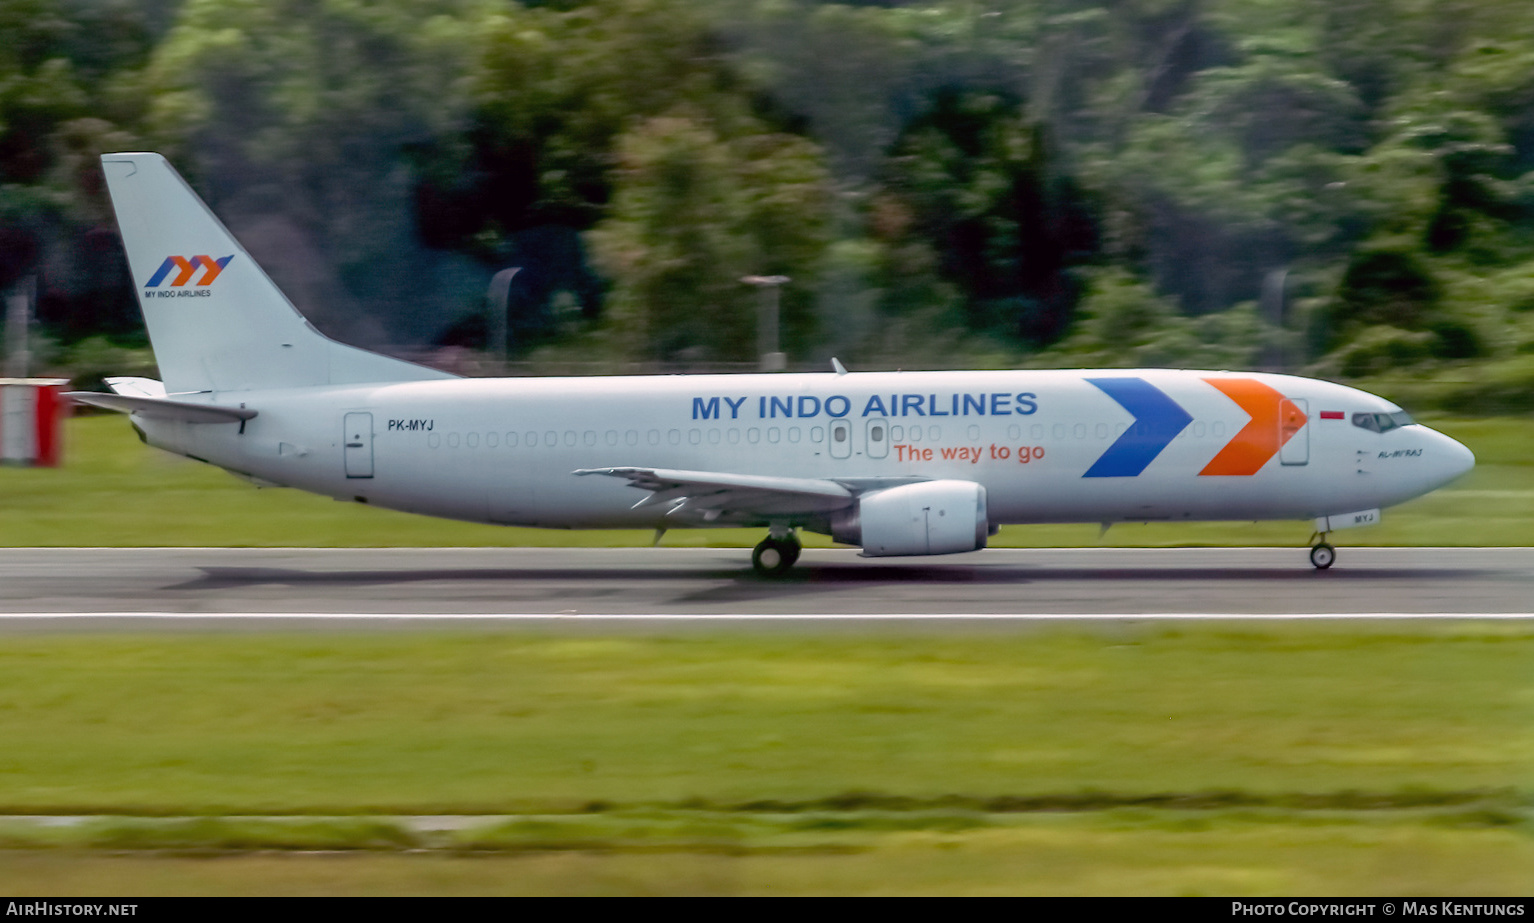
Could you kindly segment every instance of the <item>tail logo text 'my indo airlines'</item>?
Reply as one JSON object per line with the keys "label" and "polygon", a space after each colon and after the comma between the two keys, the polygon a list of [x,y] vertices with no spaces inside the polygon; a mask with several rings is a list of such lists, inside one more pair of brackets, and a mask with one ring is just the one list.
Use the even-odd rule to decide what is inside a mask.
{"label": "tail logo text 'my indo airlines'", "polygon": [[179,256],[168,256],[152,276],[145,284],[144,288],[157,288],[174,272],[175,276],[169,280],[168,285],[171,289],[185,287],[199,269],[204,269],[203,275],[194,283],[198,289],[211,285],[218,276],[233,258],[232,254],[216,260],[206,255],[197,255],[190,258]]}

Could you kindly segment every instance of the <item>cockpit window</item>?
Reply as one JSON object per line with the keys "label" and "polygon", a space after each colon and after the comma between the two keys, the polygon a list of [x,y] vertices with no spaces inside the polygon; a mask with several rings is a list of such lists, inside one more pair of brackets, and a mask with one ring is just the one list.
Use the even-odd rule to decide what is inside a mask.
{"label": "cockpit window", "polygon": [[1406,411],[1398,411],[1391,413],[1356,413],[1351,416],[1353,425],[1375,432],[1382,433],[1401,427],[1414,424],[1413,418]]}

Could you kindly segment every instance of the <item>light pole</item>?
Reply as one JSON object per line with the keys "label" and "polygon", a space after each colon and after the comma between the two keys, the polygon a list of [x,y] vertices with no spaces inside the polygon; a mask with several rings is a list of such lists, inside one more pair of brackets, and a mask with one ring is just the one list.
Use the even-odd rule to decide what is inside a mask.
{"label": "light pole", "polygon": [[488,347],[498,365],[497,374],[505,375],[508,357],[508,309],[510,288],[513,279],[522,267],[503,269],[493,276],[488,289],[489,330]]}
{"label": "light pole", "polygon": [[1280,373],[1286,372],[1285,338],[1287,334],[1285,323],[1287,268],[1271,270],[1264,278],[1261,287],[1261,305],[1264,313],[1276,329],[1275,340],[1266,351],[1262,361],[1272,363]]}
{"label": "light pole", "polygon": [[6,355],[4,376],[14,378],[26,378],[29,373],[30,359],[29,343],[30,305],[35,295],[35,277],[29,276],[17,282],[11,290],[6,300],[6,323],[5,327]]}
{"label": "light pole", "polygon": [[791,281],[789,277],[781,275],[763,276],[749,275],[741,278],[740,282],[758,287],[762,292],[758,310],[757,343],[760,360],[760,371],[765,372],[780,372],[786,370],[786,355],[779,350],[778,336],[779,332],[779,293],[781,286]]}

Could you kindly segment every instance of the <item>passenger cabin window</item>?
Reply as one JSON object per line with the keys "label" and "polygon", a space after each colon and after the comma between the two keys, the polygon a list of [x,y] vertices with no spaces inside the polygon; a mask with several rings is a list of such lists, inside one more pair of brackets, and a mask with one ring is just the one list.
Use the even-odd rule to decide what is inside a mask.
{"label": "passenger cabin window", "polygon": [[1391,413],[1356,413],[1352,415],[1351,421],[1355,426],[1379,433],[1383,433],[1404,426],[1416,423],[1406,411],[1398,411]]}

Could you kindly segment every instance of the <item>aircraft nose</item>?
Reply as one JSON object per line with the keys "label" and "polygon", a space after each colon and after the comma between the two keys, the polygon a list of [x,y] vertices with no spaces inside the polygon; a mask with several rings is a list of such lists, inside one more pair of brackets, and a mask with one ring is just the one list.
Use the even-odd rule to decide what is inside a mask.
{"label": "aircraft nose", "polygon": [[1475,457],[1470,449],[1456,440],[1440,432],[1433,431],[1433,443],[1432,450],[1436,458],[1435,466],[1439,485],[1446,484],[1470,472],[1475,467]]}

